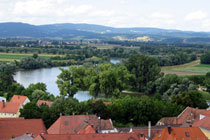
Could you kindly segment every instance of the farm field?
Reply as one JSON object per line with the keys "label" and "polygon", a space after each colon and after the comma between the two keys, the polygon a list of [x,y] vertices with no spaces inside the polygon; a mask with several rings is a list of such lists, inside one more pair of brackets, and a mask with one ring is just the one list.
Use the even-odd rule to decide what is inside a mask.
{"label": "farm field", "polygon": [[[28,57],[34,55],[32,54],[27,54],[13,53],[0,53],[0,61],[5,62],[10,62],[15,60],[18,61],[23,58]],[[60,56],[62,55],[58,55],[46,54],[38,54],[40,57],[45,58],[49,58],[53,56]]]}
{"label": "farm field", "polygon": [[161,70],[163,72],[166,74],[170,74],[185,75],[204,75],[208,72],[210,72],[210,65],[208,65],[200,64],[200,60],[197,60],[186,64],[174,66],[170,66],[162,67]]}

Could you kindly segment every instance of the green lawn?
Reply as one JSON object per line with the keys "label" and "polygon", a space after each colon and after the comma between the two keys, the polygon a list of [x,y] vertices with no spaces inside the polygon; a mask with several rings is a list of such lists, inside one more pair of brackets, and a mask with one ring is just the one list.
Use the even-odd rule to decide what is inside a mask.
{"label": "green lawn", "polygon": [[201,64],[196,66],[194,67],[196,67],[209,68],[210,68],[210,65],[208,64]]}
{"label": "green lawn", "polygon": [[210,65],[208,66],[199,65],[197,66],[190,67],[180,68],[175,68],[173,69],[174,71],[187,72],[201,73],[206,74],[204,73],[210,72]]}
{"label": "green lawn", "polygon": [[210,65],[202,64],[200,64],[200,60],[197,60],[186,64],[174,66],[168,66],[160,68],[162,69],[162,73],[163,72],[166,74],[170,74],[185,75],[204,75],[208,72],[210,72]]}
{"label": "green lawn", "polygon": [[[17,60],[17,61],[26,57],[32,56],[34,54],[26,54],[12,53],[0,53],[0,61],[12,61]],[[59,55],[55,55],[43,54],[39,54],[40,57],[45,58],[49,58],[53,56],[57,56]]]}

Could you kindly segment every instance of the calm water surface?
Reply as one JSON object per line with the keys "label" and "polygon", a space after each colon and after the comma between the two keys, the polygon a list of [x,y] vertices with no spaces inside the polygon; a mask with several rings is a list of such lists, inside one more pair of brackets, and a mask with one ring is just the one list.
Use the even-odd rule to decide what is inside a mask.
{"label": "calm water surface", "polygon": [[[40,82],[45,83],[47,86],[47,91],[55,95],[56,97],[60,93],[56,83],[57,77],[61,72],[58,67],[54,67],[52,68],[42,68],[42,69],[18,71],[14,76],[14,78],[17,82],[21,84],[26,88],[32,83],[35,83],[33,84]],[[88,91],[78,91],[74,97],[78,99],[80,101],[84,101],[92,98]],[[121,61],[116,59],[111,59],[110,62],[114,64],[118,63]],[[69,68],[67,67],[62,67],[65,68]]]}
{"label": "calm water surface", "polygon": [[[52,68],[45,68],[33,70],[21,71],[16,72],[15,76],[14,74],[14,79],[19,83],[23,85],[24,87],[28,87],[31,83],[36,83],[41,82],[46,84],[47,86],[47,91],[55,95],[56,97],[60,93],[56,83],[57,77],[61,72],[58,67],[54,67]],[[92,98],[92,96],[88,94],[90,93],[86,91],[79,91],[74,97],[78,99],[80,101],[84,101]],[[63,68],[67,68],[69,67],[65,67]]]}

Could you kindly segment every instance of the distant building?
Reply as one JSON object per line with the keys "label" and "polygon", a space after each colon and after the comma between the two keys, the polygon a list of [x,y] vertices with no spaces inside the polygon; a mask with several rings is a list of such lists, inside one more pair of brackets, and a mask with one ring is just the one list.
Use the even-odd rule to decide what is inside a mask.
{"label": "distant building", "polygon": [[193,126],[198,127],[202,130],[202,131],[208,138],[209,140],[210,138],[210,117],[206,117],[193,124]]}
{"label": "distant building", "polygon": [[19,95],[15,95],[11,98],[10,102],[0,101],[0,118],[8,118],[19,117],[20,113],[21,112],[19,112],[22,107],[23,109],[23,106],[29,102],[31,101],[27,98],[29,97]]}
{"label": "distant building", "polygon": [[102,133],[113,133],[118,131],[114,128],[114,127],[111,120],[103,120],[99,118],[95,115],[73,115],[71,116],[62,116],[47,130],[48,132],[48,134],[77,134]]}
{"label": "distant building", "polygon": [[42,120],[43,119],[32,119],[14,118],[15,119],[9,118],[11,119],[0,119],[0,140],[7,140],[21,136],[22,136],[28,133],[33,134],[35,136],[37,136],[42,133],[47,133],[46,129]]}
{"label": "distant building", "polygon": [[187,125],[191,125],[196,122],[200,120],[200,117],[201,113],[205,112],[207,110],[194,108],[188,107],[181,113],[181,114],[176,117],[170,117],[162,118],[162,119],[158,121],[156,125],[167,125],[178,124]]}
{"label": "distant building", "polygon": [[19,103],[8,102],[0,101],[0,118],[8,118],[15,117],[19,117],[20,113],[19,110],[20,112],[20,108],[22,108],[22,105]]}
{"label": "distant building", "polygon": [[38,100],[37,102],[37,106],[39,106],[43,104],[44,104],[50,107],[51,106],[53,102],[49,101],[42,100]]}
{"label": "distant building", "polygon": [[163,129],[160,133],[155,136],[153,140],[208,140],[208,139],[200,129],[201,128],[195,127],[169,127],[171,126],[168,127]]}
{"label": "distant building", "polygon": [[30,101],[27,96],[17,95],[13,95],[13,96],[10,101],[10,102],[15,103],[19,103],[23,106],[30,102]]}

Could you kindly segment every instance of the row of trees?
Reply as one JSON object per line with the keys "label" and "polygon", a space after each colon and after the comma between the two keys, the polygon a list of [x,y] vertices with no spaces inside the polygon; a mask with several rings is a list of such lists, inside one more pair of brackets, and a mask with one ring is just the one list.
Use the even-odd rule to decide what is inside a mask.
{"label": "row of trees", "polygon": [[169,54],[162,56],[158,57],[159,66],[167,66],[178,65],[183,64],[196,60],[197,58],[195,54],[189,54],[181,52],[176,52],[178,53]]}
{"label": "row of trees", "polygon": [[204,53],[201,57],[201,63],[204,64],[210,64],[210,51],[208,51]]}
{"label": "row of trees", "polygon": [[60,115],[71,115],[76,114],[74,115],[89,114],[95,114],[103,119],[107,119],[111,118],[116,126],[138,126],[147,125],[148,121],[152,121],[153,126],[160,118],[168,116],[168,117],[172,116],[176,116],[185,108],[181,105],[178,105],[174,103],[170,102],[164,102],[155,98],[151,98],[146,96],[140,97],[142,98],[128,96],[117,98],[119,99],[112,99],[112,104],[108,105],[104,105],[103,101],[101,100],[94,102],[93,100],[89,100],[84,102],[78,102],[77,100],[70,97],[68,98],[61,96],[55,100],[51,107],[45,105],[39,106],[41,107],[36,106],[36,102],[32,102],[25,105],[23,109],[21,109],[21,117],[28,118],[42,118],[48,128]]}

